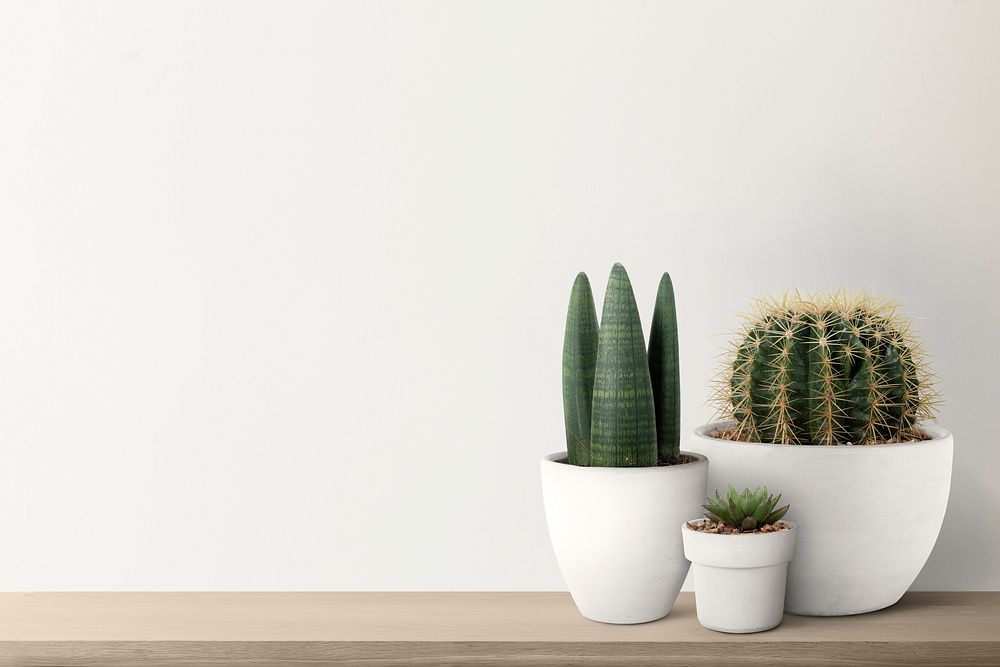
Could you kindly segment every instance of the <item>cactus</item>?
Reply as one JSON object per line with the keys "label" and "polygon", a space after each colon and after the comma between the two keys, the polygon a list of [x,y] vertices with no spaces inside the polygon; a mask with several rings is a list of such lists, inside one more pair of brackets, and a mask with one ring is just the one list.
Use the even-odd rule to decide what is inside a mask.
{"label": "cactus", "polygon": [[609,467],[640,467],[657,465],[657,451],[655,412],[652,388],[642,327],[633,291],[627,274],[622,264],[615,264],[610,275],[605,295],[598,337],[597,356],[591,420],[591,465]]}
{"label": "cactus", "polygon": [[741,494],[733,486],[729,485],[726,496],[722,497],[717,489],[714,498],[709,497],[705,506],[705,517],[714,523],[720,523],[733,529],[738,532],[751,532],[759,528],[772,525],[785,516],[789,509],[789,504],[776,509],[782,494],[775,497],[771,496],[766,486],[753,489],[746,488]]}
{"label": "cactus", "polygon": [[808,299],[796,293],[778,301],[758,301],[754,316],[750,316],[720,376],[716,401],[722,415],[735,423],[723,436],[734,440],[817,445],[889,443],[920,439],[919,421],[934,418],[936,395],[919,344],[910,333],[909,322],[896,315],[896,305],[867,295],[818,295]]}
{"label": "cactus", "polygon": [[589,466],[591,456],[591,414],[598,342],[598,323],[591,286],[586,274],[581,272],[576,278],[572,289],[566,323],[563,352],[563,398],[568,460],[572,465]]}
{"label": "cactus", "polygon": [[658,287],[649,342],[648,362],[656,411],[655,415],[659,460],[674,463],[679,461],[680,441],[680,388],[676,310],[672,283],[668,273],[664,273]]}

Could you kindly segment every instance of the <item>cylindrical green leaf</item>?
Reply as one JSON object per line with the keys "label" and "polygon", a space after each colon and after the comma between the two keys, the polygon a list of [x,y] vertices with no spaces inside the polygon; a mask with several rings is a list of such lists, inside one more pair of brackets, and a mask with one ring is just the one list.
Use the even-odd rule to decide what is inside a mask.
{"label": "cylindrical green leaf", "polygon": [[680,385],[676,306],[671,278],[668,273],[664,273],[658,287],[651,328],[648,356],[648,362],[653,392],[657,433],[658,455],[661,461],[673,463],[679,461],[680,441]]}
{"label": "cylindrical green leaf", "polygon": [[562,384],[566,438],[569,463],[582,466],[590,466],[591,434],[591,414],[598,341],[598,323],[591,286],[585,273],[580,272],[573,285],[567,316],[563,350]]}
{"label": "cylindrical green leaf", "polygon": [[626,271],[619,263],[612,268],[605,296],[599,332],[591,427],[592,442],[591,465],[609,467],[633,467],[654,466],[657,461],[656,427],[653,394],[642,327],[633,291]]}

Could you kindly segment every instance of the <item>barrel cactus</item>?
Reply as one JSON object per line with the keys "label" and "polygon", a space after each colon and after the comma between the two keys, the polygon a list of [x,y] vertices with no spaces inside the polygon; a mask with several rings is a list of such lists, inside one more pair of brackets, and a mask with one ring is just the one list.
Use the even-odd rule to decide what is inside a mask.
{"label": "barrel cactus", "polygon": [[717,402],[721,415],[733,424],[719,435],[735,440],[771,443],[817,445],[892,443],[921,439],[919,422],[934,419],[936,392],[919,343],[911,333],[910,322],[899,316],[896,305],[869,295],[823,294],[808,297],[796,293],[779,300],[759,301],[738,337],[718,379]]}
{"label": "barrel cactus", "polygon": [[628,275],[621,263],[612,268],[605,295],[600,325],[597,320],[591,288],[586,274],[580,272],[574,283],[567,317],[563,351],[563,394],[568,460],[573,465],[603,467],[640,467],[677,462],[679,455],[679,381],[675,310],[672,283],[665,273],[658,291],[650,344],[647,352],[637,305]]}

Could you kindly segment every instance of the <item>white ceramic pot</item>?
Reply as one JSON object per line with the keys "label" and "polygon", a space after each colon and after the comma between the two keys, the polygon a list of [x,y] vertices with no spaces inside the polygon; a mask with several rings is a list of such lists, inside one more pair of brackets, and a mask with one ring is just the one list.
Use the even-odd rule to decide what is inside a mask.
{"label": "white ceramic pot", "polygon": [[681,528],[686,558],[692,562],[698,620],[705,628],[728,633],[752,633],[771,629],[780,624],[783,614],[788,563],[793,557],[797,533],[795,524],[786,522],[792,529],[778,532],[751,534],[713,534],[689,529],[685,522]]}
{"label": "white ceramic pot", "polygon": [[565,463],[566,453],[562,452],[542,458],[541,465],[543,498],[550,537],[561,572],[580,612],[589,619],[609,623],[641,623],[655,620],[667,615],[674,603],[688,571],[689,563],[684,557],[681,535],[676,526],[684,520],[699,513],[706,496],[708,461],[702,456],[682,452],[698,459],[690,463],[672,466],[633,468],[580,467]]}
{"label": "white ceramic pot", "polygon": [[731,483],[738,488],[766,485],[775,493],[783,493],[781,504],[792,504],[788,516],[800,525],[796,557],[789,566],[785,610],[794,614],[824,616],[856,614],[885,608],[897,602],[916,578],[932,550],[942,524],[950,490],[953,438],[949,432],[932,424],[922,426],[929,439],[918,443],[851,446],[815,446],[744,443],[717,439],[708,435],[725,423],[714,423],[695,430],[690,448],[710,458],[709,490],[724,489]]}

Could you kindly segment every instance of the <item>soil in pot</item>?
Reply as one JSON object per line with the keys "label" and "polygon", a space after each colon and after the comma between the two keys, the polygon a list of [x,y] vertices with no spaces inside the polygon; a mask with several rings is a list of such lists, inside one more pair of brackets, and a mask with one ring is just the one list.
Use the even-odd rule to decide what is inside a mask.
{"label": "soil in pot", "polygon": [[[687,454],[682,454],[678,457],[678,461],[674,462],[659,460],[654,467],[668,467],[688,464],[697,462],[701,459]],[[558,463],[569,464],[568,457],[555,461]],[[580,466],[584,468],[589,466]]]}
{"label": "soil in pot", "polygon": [[751,531],[743,531],[723,523],[716,523],[709,520],[698,520],[700,521],[687,522],[687,528],[694,531],[716,534],[758,534],[779,532],[791,529],[785,522],[779,522],[762,526]]}
{"label": "soil in pot", "polygon": [[[789,444],[788,446],[871,446],[899,444],[910,444],[932,439],[924,432],[919,432],[920,438],[910,438],[881,442],[875,442],[863,444],[864,445],[848,442],[838,443],[834,445],[816,445],[812,443]],[[741,438],[734,429],[717,429],[707,434],[711,437],[723,440],[735,442],[741,442],[754,445],[753,441],[749,441]]]}

